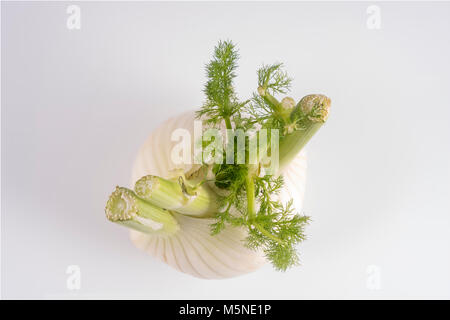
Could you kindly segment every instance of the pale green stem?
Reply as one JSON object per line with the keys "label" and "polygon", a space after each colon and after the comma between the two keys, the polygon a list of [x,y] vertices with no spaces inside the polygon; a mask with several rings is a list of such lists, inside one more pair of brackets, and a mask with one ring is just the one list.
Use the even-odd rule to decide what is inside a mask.
{"label": "pale green stem", "polygon": [[279,172],[282,172],[285,168],[296,156],[303,148],[324,123],[310,122],[302,129],[294,131],[293,133],[289,134],[282,138],[280,142],[279,153]]}
{"label": "pale green stem", "polygon": [[182,214],[199,217],[205,217],[213,215],[217,212],[217,200],[215,194],[205,185],[189,186],[181,175],[177,181],[164,179],[156,176],[149,175],[143,177],[136,182],[135,187],[135,191],[138,196],[156,206],[169,210],[175,211]]}
{"label": "pale green stem", "polygon": [[290,113],[290,111],[289,110],[285,110],[280,102],[268,92],[265,88],[262,87],[258,87],[258,92],[261,97],[269,104],[274,111],[274,113],[284,120],[285,123],[289,123],[290,121],[289,117]]}
{"label": "pale green stem", "polygon": [[150,234],[171,235],[179,230],[179,224],[169,211],[157,207],[138,197],[132,190],[121,187],[116,187],[116,188],[109,198],[106,205],[105,212],[107,218],[111,221],[139,231]]}
{"label": "pale green stem", "polygon": [[247,210],[250,221],[251,220],[255,217],[256,214],[255,209],[255,188],[253,178],[250,174],[246,179],[245,181],[246,185],[247,205]]}
{"label": "pale green stem", "polygon": [[226,130],[227,129],[231,130],[232,128],[232,126],[231,121],[229,116],[225,116],[224,118],[226,126]]}

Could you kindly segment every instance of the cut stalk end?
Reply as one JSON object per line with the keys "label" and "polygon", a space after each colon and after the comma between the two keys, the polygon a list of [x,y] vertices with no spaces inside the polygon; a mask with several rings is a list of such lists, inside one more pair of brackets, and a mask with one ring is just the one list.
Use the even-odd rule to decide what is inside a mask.
{"label": "cut stalk end", "polygon": [[154,234],[163,234],[167,235],[172,234],[179,230],[179,226],[178,223],[169,211],[154,206],[140,198],[131,190],[121,187],[117,187],[110,196],[105,207],[105,212],[107,219],[111,221],[145,233]]}
{"label": "cut stalk end", "polygon": [[308,95],[302,98],[290,115],[290,119],[294,127],[287,131],[288,134],[280,141],[280,149],[279,173],[281,173],[284,169],[304,147],[312,137],[328,119],[331,102],[329,98],[321,94],[314,94],[312,95]]}
{"label": "cut stalk end", "polygon": [[137,203],[133,194],[132,191],[127,189],[116,186],[116,188],[109,198],[106,205],[105,212],[106,216],[109,220],[113,222],[120,221],[129,220],[136,216],[138,211]]}
{"label": "cut stalk end", "polygon": [[159,181],[158,177],[150,175],[148,175],[143,177],[137,181],[134,188],[137,195],[144,199],[150,199],[152,196],[153,190],[157,190],[159,186]]}
{"label": "cut stalk end", "polygon": [[313,95],[308,95],[302,98],[294,110],[291,114],[291,120],[295,120],[305,118],[313,122],[324,122],[328,119],[331,103],[331,99],[324,95],[320,94],[311,94]]}
{"label": "cut stalk end", "polygon": [[295,101],[293,98],[289,97],[284,97],[281,101],[281,105],[283,109],[288,111],[291,112],[294,108],[296,106]]}

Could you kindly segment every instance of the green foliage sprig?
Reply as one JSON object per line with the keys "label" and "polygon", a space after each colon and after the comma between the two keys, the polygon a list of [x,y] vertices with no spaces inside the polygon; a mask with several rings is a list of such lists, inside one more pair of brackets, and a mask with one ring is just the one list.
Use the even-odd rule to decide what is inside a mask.
{"label": "green foliage sprig", "polygon": [[[277,270],[283,271],[299,262],[296,245],[305,239],[304,228],[310,219],[293,212],[292,200],[286,204],[282,204],[276,197],[283,186],[283,178],[270,175],[261,175],[258,166],[247,164],[223,164],[213,166],[212,171],[215,176],[215,185],[227,194],[219,197],[219,205],[220,211],[216,216],[216,222],[210,226],[212,235],[220,233],[228,225],[244,227],[248,229],[248,235],[245,245],[253,250],[263,250],[267,258]],[[291,123],[289,116],[290,110],[284,110],[282,104],[272,95],[288,93],[292,81],[283,69],[281,63],[263,66],[257,71],[258,81],[258,93],[254,93],[250,100],[239,102],[235,94],[233,83],[237,62],[239,56],[233,43],[229,41],[221,41],[215,48],[213,58],[206,66],[208,80],[205,86],[206,102],[196,116],[217,127],[224,121],[228,129],[237,128],[243,128],[247,130],[256,130],[262,127],[270,129],[278,129],[282,132],[286,132],[285,127]]]}

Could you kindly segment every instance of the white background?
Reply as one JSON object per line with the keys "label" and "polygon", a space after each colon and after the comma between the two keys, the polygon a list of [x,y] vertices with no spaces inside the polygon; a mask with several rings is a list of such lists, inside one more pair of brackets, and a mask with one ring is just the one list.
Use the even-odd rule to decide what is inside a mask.
{"label": "white background", "polygon": [[[163,3],[135,2],[81,3],[81,30],[67,30],[66,3],[2,3],[2,294],[4,298],[250,298],[450,298],[450,39],[450,3],[381,3],[381,30],[371,30],[366,27],[368,3]],[[263,63],[283,61],[294,80],[292,95],[296,100],[309,93],[325,93],[333,99],[330,120],[308,146],[309,166],[304,211],[314,219],[307,231],[309,239],[300,247],[302,266],[285,273],[277,273],[267,266],[252,274],[221,281],[201,280],[177,272],[135,248],[129,240],[127,230],[106,221],[103,210],[106,200],[115,185],[128,185],[133,158],[139,146],[156,126],[170,116],[199,107],[203,100],[204,68],[218,39],[231,39],[238,45],[241,57],[236,84],[240,97],[248,97],[256,87],[256,69]],[[81,269],[81,290],[69,291],[66,286],[66,267],[77,264]],[[381,286],[378,290],[367,283],[373,275],[370,265],[379,271]]]}

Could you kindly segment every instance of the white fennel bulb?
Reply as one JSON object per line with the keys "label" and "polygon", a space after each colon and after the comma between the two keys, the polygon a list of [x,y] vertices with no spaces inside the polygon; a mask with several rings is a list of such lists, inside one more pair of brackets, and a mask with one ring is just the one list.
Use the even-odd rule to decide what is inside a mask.
{"label": "white fennel bulb", "polygon": [[257,89],[248,100],[239,100],[233,85],[239,54],[231,41],[220,41],[214,50],[213,57],[206,66],[207,80],[204,89],[206,100],[199,110],[184,113],[168,120],[153,132],[139,151],[132,172],[131,188],[115,187],[106,204],[105,213],[108,220],[132,229],[131,238],[135,245],[179,271],[201,278],[216,279],[238,276],[255,270],[269,261],[276,270],[284,271],[300,263],[296,246],[305,239],[305,227],[309,222],[309,217],[302,214],[306,169],[306,158],[304,147],[328,119],[331,100],[323,94],[308,94],[296,102],[291,96],[278,97],[289,92],[292,80],[285,72],[281,63],[263,66],[257,70]]}
{"label": "white fennel bulb", "polygon": [[[262,266],[266,261],[262,252],[247,248],[244,243],[247,233],[246,228],[229,226],[215,236],[211,235],[211,224],[215,223],[215,218],[203,218],[189,216],[173,212],[173,216],[179,224],[179,230],[171,234],[148,234],[131,229],[131,239],[135,246],[180,271],[200,278],[215,279],[233,277],[253,271]],[[189,131],[191,135],[191,150],[194,150],[194,128],[195,112],[191,111],[169,119],[152,132],[139,151],[132,170],[132,187],[143,176],[152,175],[164,178],[172,178],[174,170],[181,170],[187,175],[198,168],[196,165],[185,164],[180,167],[172,161],[171,153],[178,141],[172,141],[171,136],[176,129],[183,128]],[[284,185],[278,197],[281,202],[286,202],[292,199],[295,211],[300,213],[302,208],[306,175],[306,153],[302,151],[283,169]]]}

